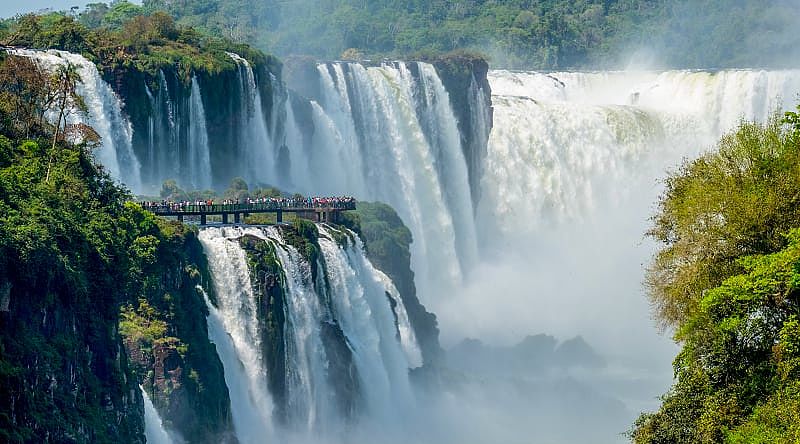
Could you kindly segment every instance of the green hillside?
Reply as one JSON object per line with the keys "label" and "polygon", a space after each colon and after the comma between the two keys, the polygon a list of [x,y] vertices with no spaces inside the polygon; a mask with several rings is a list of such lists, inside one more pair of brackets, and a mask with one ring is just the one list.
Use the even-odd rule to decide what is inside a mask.
{"label": "green hillside", "polygon": [[245,41],[276,55],[305,54],[326,59],[346,56],[359,58],[406,57],[420,53],[445,52],[463,49],[481,51],[489,56],[493,66],[552,69],[622,66],[630,62],[656,62],[663,66],[692,68],[779,66],[788,64],[800,42],[793,28],[800,18],[797,0],[700,0],[696,1],[636,0],[466,0],[462,1],[384,0],[144,0],[144,8],[151,11],[162,9],[179,18],[179,22],[239,41]]}

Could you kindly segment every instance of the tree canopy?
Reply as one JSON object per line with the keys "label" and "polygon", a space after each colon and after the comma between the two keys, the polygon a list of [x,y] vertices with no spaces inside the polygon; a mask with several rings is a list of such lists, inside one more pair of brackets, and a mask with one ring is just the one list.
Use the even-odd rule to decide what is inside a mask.
{"label": "tree canopy", "polygon": [[222,71],[238,69],[236,64],[225,52],[235,52],[255,65],[266,66],[269,71],[279,74],[280,66],[277,60],[245,44],[204,34],[190,27],[177,25],[170,15],[162,11],[149,12],[140,6],[124,1],[119,1],[110,6],[100,3],[89,4],[84,12],[76,18],[62,13],[51,13],[43,15],[28,14],[4,22],[0,29],[0,45],[25,47],[39,49],[59,49],[80,54],[95,62],[102,71],[108,74],[115,69],[134,68],[154,77],[160,68],[176,68],[188,80],[192,72],[216,74]]}
{"label": "tree canopy", "polygon": [[664,398],[659,412],[641,415],[631,434],[636,443],[793,443],[800,439],[800,403],[797,396],[800,392],[800,162],[800,130],[797,113],[789,113],[782,119],[776,115],[765,125],[743,122],[738,129],[722,138],[716,151],[686,163],[669,177],[650,235],[663,243],[648,272],[648,287],[659,321],[673,329],[682,349],[674,363],[677,383]]}
{"label": "tree canopy", "polygon": [[791,63],[788,54],[796,54],[800,38],[793,29],[800,16],[797,0],[677,0],[468,0],[455,2],[439,0],[183,0],[179,2],[166,0],[143,0],[145,10],[166,10],[182,23],[239,41],[248,42],[262,49],[282,56],[302,54],[328,59],[359,54],[364,58],[403,57],[468,49],[482,52],[490,57],[494,66],[517,68],[555,69],[616,66],[641,57],[641,49],[667,66],[691,68],[767,66]]}

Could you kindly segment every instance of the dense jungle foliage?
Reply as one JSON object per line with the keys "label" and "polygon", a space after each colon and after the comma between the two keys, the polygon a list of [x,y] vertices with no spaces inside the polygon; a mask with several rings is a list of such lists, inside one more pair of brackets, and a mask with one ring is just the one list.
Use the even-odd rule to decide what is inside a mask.
{"label": "dense jungle foliage", "polygon": [[[99,148],[97,133],[83,124],[68,124],[65,115],[86,112],[75,90],[80,75],[68,66],[50,73],[31,59],[4,54],[0,52],[0,442],[143,442],[142,406],[137,384],[150,388],[155,403],[169,409],[172,404],[203,406],[201,415],[184,414],[179,425],[196,443],[202,435],[216,443],[214,433],[228,429],[229,413],[221,366],[205,329],[205,306],[194,287],[209,281],[195,228],[157,218],[131,203],[129,192],[114,181],[94,160],[93,151]],[[176,365],[184,370],[173,375]]]}
{"label": "dense jungle foliage", "polygon": [[640,416],[631,435],[636,444],[757,443],[796,443],[800,438],[800,227],[800,121],[797,113],[788,113],[782,121],[776,116],[766,124],[743,123],[719,142],[718,150],[687,163],[669,177],[650,235],[664,244],[648,271],[647,283],[657,316],[664,326],[673,329],[682,349],[674,363],[677,382],[664,398],[660,411]]}
{"label": "dense jungle foliage", "polygon": [[[468,49],[488,54],[494,67],[553,69],[619,66],[628,62],[640,63],[654,60],[671,67],[699,68],[768,66],[790,63],[800,40],[794,28],[800,16],[797,0],[595,0],[469,0],[455,1],[433,0],[144,0],[144,9],[151,11],[162,9],[174,15],[182,23],[239,41],[244,41],[277,55],[305,54],[325,59],[350,58],[412,57],[421,53],[437,53]],[[645,60],[641,59],[640,49],[646,50]]]}
{"label": "dense jungle foliage", "polygon": [[264,66],[272,72],[280,73],[280,65],[276,58],[267,56],[245,44],[207,35],[188,27],[177,25],[172,17],[163,12],[145,13],[142,8],[123,1],[110,7],[102,3],[105,13],[98,18],[98,6],[94,5],[77,18],[66,13],[30,14],[0,22],[0,45],[42,49],[59,49],[81,54],[97,64],[100,70],[109,76],[114,70],[134,69],[154,77],[159,69],[175,68],[188,79],[193,71],[211,75],[227,70],[237,70],[237,64],[227,55],[226,51],[237,53],[255,65]]}
{"label": "dense jungle foliage", "polygon": [[2,56],[0,63],[0,247],[0,388],[0,442],[43,442],[46,436],[56,440],[107,441],[122,437],[136,443],[137,418],[118,418],[117,412],[136,411],[123,380],[134,380],[120,349],[119,337],[113,332],[120,305],[133,282],[127,277],[140,260],[136,251],[128,249],[141,232],[136,222],[142,210],[123,204],[128,195],[91,161],[92,142],[70,143],[63,136],[68,128],[61,131],[62,137],[55,137],[56,127],[39,117],[52,109],[52,89],[57,83],[27,59]]}

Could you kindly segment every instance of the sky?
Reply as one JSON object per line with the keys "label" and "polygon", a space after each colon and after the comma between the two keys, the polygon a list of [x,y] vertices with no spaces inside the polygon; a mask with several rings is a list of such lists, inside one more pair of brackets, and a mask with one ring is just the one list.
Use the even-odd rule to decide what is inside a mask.
{"label": "sky", "polygon": [[[68,10],[73,6],[77,6],[83,8],[86,4],[100,2],[104,0],[0,0],[0,17],[6,18],[14,16],[21,13],[35,12],[43,9],[50,8],[54,10]],[[141,0],[130,0],[134,3],[141,4]]]}

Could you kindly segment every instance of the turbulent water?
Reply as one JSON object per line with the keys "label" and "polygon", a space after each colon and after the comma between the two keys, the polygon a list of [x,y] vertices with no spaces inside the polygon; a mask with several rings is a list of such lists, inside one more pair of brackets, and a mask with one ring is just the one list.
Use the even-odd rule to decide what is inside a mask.
{"label": "turbulent water", "polygon": [[[385,62],[373,67],[347,62],[318,64],[306,97],[290,91],[236,54],[229,54],[239,68],[225,109],[210,109],[201,76],[191,75],[191,85],[182,85],[174,74],[160,72],[153,83],[142,86],[149,110],[134,134],[119,99],[87,59],[65,52],[13,50],[51,69],[69,62],[77,65],[83,81],[78,89],[89,109],[86,117],[70,119],[91,124],[104,140],[96,159],[134,190],[157,190],[164,179],[175,178],[186,188],[220,187],[237,175],[252,183],[313,195],[343,194],[390,203],[413,233],[412,264],[419,297],[438,317],[446,345],[468,336],[499,344],[515,343],[526,334],[545,332],[564,338],[581,334],[608,360],[605,370],[569,374],[569,380],[539,382],[534,396],[512,383],[478,385],[470,400],[495,407],[465,409],[461,398],[445,399],[445,409],[458,412],[451,417],[430,416],[453,430],[470,421],[455,441],[484,440],[480,419],[488,414],[500,425],[487,436],[513,443],[520,435],[509,432],[528,416],[538,418],[530,431],[558,442],[564,426],[579,421],[573,403],[561,399],[562,388],[582,401],[588,395],[571,384],[578,380],[603,399],[596,411],[586,410],[611,432],[595,442],[614,442],[639,410],[654,406],[653,397],[667,388],[673,345],[653,330],[641,287],[642,267],[656,247],[643,237],[666,171],[708,149],[741,119],[764,121],[773,112],[792,104],[800,90],[800,71],[702,71],[554,73],[491,71],[491,104],[475,78],[466,94],[473,145],[465,147],[449,94],[433,66],[425,63]],[[377,430],[406,424],[397,417],[416,409],[407,371],[423,363],[409,318],[393,282],[370,264],[357,237],[333,232],[319,224],[321,257],[312,265],[277,228],[207,228],[199,233],[214,277],[215,301],[209,300],[208,328],[224,366],[236,434],[243,444],[292,435],[341,436],[370,424]],[[243,236],[271,245],[282,271],[279,281],[285,295],[282,375],[270,375],[258,298],[241,241]],[[285,390],[278,397],[267,389],[269,380],[281,380]],[[506,399],[499,392],[515,398],[513,412],[502,410]],[[564,410],[557,418],[550,407],[561,402]],[[614,420],[597,412],[615,411]]]}
{"label": "turbulent water", "polygon": [[[130,122],[122,111],[121,101],[110,86],[103,80],[94,63],[80,55],[58,50],[39,51],[16,49],[9,52],[16,55],[29,57],[35,60],[48,70],[54,72],[57,67],[71,64],[76,67],[81,79],[77,87],[77,93],[82,97],[87,109],[85,115],[74,110],[66,116],[69,124],[80,123],[88,124],[97,132],[101,139],[101,144],[96,153],[97,160],[116,178],[128,185],[133,191],[141,190],[140,166],[132,148],[132,131]],[[53,121],[58,117],[53,116]]]}
{"label": "turbulent water", "polygon": [[[396,62],[374,67],[341,63],[322,64],[318,66],[320,97],[311,102],[314,130],[311,144],[303,149],[291,148],[289,153],[292,173],[284,186],[306,193],[347,194],[366,200],[378,200],[388,203],[396,209],[414,235],[412,263],[423,300],[446,293],[462,280],[470,265],[477,261],[477,246],[467,166],[449,96],[433,67],[429,64]],[[296,133],[289,120],[287,133]]]}
{"label": "turbulent water", "polygon": [[[240,441],[246,443],[263,443],[279,426],[284,433],[339,436],[346,424],[358,417],[367,422],[391,422],[411,401],[408,370],[420,364],[420,352],[401,299],[391,281],[371,265],[364,255],[360,241],[351,233],[346,233],[347,241],[342,245],[333,240],[332,229],[319,225],[322,255],[318,266],[327,273],[314,279],[310,264],[284,237],[279,228],[208,228],[201,231],[200,238],[209,260],[217,298],[216,306],[209,301],[209,337],[216,345],[223,364],[230,393],[235,430]],[[278,375],[286,386],[285,405],[275,406],[266,389],[268,378],[262,338],[264,333],[256,316],[260,302],[254,291],[245,251],[239,241],[244,235],[271,244],[282,270],[280,284],[286,297],[284,339],[286,375]],[[347,393],[333,383],[348,375],[335,374],[345,355],[352,355],[352,372],[357,378],[355,393]],[[354,413],[340,410],[342,397],[353,397],[346,404],[365,402]],[[287,413],[288,423],[275,425],[273,412],[275,408]],[[340,331],[345,341],[336,342],[336,331]]]}
{"label": "turbulent water", "polygon": [[492,232],[507,234],[537,228],[544,221],[578,217],[589,207],[597,207],[610,192],[627,192],[636,177],[659,177],[664,168],[674,164],[684,156],[693,156],[706,149],[742,118],[763,121],[780,107],[780,100],[793,101],[800,88],[800,72],[728,71],[714,73],[683,71],[666,72],[556,73],[549,74],[496,71],[490,74],[495,116],[483,181],[485,196],[481,203],[481,224]]}
{"label": "turbulent water", "polygon": [[216,344],[224,369],[231,400],[231,408],[236,434],[243,443],[255,443],[272,434],[272,401],[266,385],[266,373],[261,346],[261,334],[258,327],[257,304],[244,251],[236,241],[231,241],[228,236],[242,236],[243,229],[219,229],[213,228],[204,230],[200,234],[200,238],[207,256],[210,270],[214,277],[214,286],[217,297],[216,307],[205,297],[209,308],[208,327],[210,339]]}
{"label": "turbulent water", "polygon": [[433,67],[423,63],[387,63],[371,67],[348,63],[332,63],[317,65],[319,84],[310,106],[313,129],[310,143],[303,141],[299,112],[286,102],[290,173],[281,186],[306,193],[347,193],[366,200],[380,200],[393,205],[413,233],[412,262],[420,297],[441,319],[446,343],[464,336],[481,336],[508,343],[535,329],[567,336],[577,332],[596,338],[610,354],[656,346],[666,361],[672,352],[667,340],[658,338],[650,324],[647,307],[640,288],[642,266],[654,247],[640,238],[662,185],[656,180],[686,157],[693,157],[707,149],[742,118],[763,120],[800,91],[800,73],[793,71],[542,73],[494,71],[488,76],[492,91],[492,113],[474,81],[468,94],[472,129],[488,140],[485,153],[474,147],[465,152],[459,141],[457,121],[447,93]]}
{"label": "turbulent water", "polygon": [[144,410],[145,432],[146,442],[149,444],[174,444],[174,441],[164,427],[163,422],[144,388],[140,386],[140,390],[144,401]]}
{"label": "turbulent water", "polygon": [[[800,90],[800,71],[726,71],[714,73],[687,71],[657,72],[549,73],[494,71],[488,76],[492,88],[493,124],[484,167],[476,222],[483,263],[476,269],[458,300],[433,306],[448,342],[467,335],[498,343],[512,343],[533,328],[563,337],[580,333],[612,360],[608,371],[620,380],[602,382],[614,397],[623,397],[633,411],[653,407],[652,395],[665,389],[670,380],[670,361],[675,351],[668,338],[657,335],[648,315],[649,309],[641,287],[643,267],[656,247],[643,237],[662,186],[661,178],[685,158],[692,158],[713,147],[717,139],[743,119],[765,120],[783,104],[790,105]],[[652,377],[652,384],[635,400],[623,392],[618,381],[641,381]]]}

